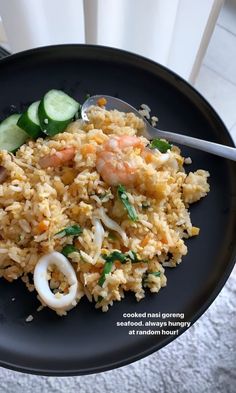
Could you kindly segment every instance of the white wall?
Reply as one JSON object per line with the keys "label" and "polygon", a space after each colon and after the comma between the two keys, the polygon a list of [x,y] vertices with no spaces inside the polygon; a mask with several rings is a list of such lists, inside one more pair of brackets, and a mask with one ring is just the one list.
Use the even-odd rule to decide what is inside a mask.
{"label": "white wall", "polygon": [[128,50],[150,58],[170,68],[188,80],[193,82],[198,72],[204,54],[210,39],[219,12],[224,0],[36,0],[0,0],[0,13],[2,17],[10,47],[15,52],[34,47],[53,44],[66,43],[84,43],[106,45]]}

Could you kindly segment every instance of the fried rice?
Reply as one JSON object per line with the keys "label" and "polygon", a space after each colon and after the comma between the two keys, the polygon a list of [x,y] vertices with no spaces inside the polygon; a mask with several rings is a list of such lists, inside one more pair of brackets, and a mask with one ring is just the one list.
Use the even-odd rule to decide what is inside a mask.
{"label": "fried rice", "polygon": [[[183,166],[184,160],[178,147],[174,146],[169,150],[167,160],[153,166],[152,157],[149,161],[141,159],[139,149],[129,149],[123,152],[123,160],[132,159],[137,167],[136,180],[134,185],[126,187],[127,198],[138,216],[138,220],[131,220],[123,203],[117,192],[117,186],[111,185],[103,179],[96,167],[97,152],[111,137],[140,136],[144,128],[143,120],[130,113],[126,114],[91,106],[88,123],[78,120],[70,124],[65,131],[51,138],[32,140],[23,145],[14,155],[4,150],[0,151],[0,163],[7,171],[8,177],[0,186],[0,276],[11,282],[21,278],[30,291],[35,290],[31,278],[36,265],[41,257],[55,251],[60,252],[67,245],[73,245],[77,250],[69,254],[68,258],[76,273],[78,284],[77,296],[74,307],[84,295],[99,308],[105,311],[115,302],[123,299],[126,291],[133,291],[138,302],[144,297],[146,289],[156,293],[167,284],[165,267],[176,267],[187,253],[185,239],[199,234],[200,229],[192,225],[188,205],[197,201],[209,192],[208,172],[202,169],[187,174]],[[76,153],[73,161],[59,167],[42,168],[39,163],[43,157],[61,150],[69,146],[74,148]],[[103,271],[107,256],[111,255],[114,250],[126,254],[133,252],[137,260],[127,259],[123,264],[119,259],[114,261],[110,272],[105,275],[103,286],[98,283]],[[67,285],[59,271],[55,269],[48,273],[51,289],[58,288],[63,292]],[[70,236],[61,237],[55,235],[69,225],[79,225],[84,231],[76,237]],[[103,229],[102,244],[97,250],[95,219],[99,220],[99,224]],[[115,227],[107,224],[107,219],[115,223]],[[159,159],[162,153],[151,153]],[[147,145],[148,141],[141,137],[142,141]],[[59,314],[66,314],[65,310],[60,310]]]}

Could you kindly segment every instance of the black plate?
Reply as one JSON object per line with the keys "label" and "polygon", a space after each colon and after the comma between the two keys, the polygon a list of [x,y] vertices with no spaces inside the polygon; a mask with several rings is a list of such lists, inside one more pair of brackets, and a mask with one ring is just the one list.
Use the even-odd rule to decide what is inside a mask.
{"label": "black plate", "polygon": [[[141,358],[159,349],[171,341],[176,336],[152,335],[147,336],[129,335],[128,328],[115,326],[117,321],[125,321],[121,314],[129,312],[168,312],[185,313],[185,320],[195,322],[213,301],[223,286],[233,267],[235,254],[236,218],[236,167],[235,163],[198,151],[185,148],[184,155],[192,157],[193,161],[190,170],[201,168],[211,171],[210,181],[211,191],[209,195],[190,209],[193,223],[201,228],[200,236],[188,241],[189,252],[180,266],[173,270],[167,268],[168,286],[160,291],[159,295],[149,294],[138,304],[131,293],[124,301],[116,303],[107,314],[97,310],[85,299],[63,319],[47,309],[39,313],[35,312],[38,302],[34,294],[29,294],[20,281],[10,284],[1,280],[0,291],[0,365],[20,371],[50,375],[72,375],[98,372],[121,366]],[[120,97],[136,107],[143,103],[148,104],[159,118],[159,128],[181,132],[197,137],[233,146],[232,140],[220,118],[208,103],[188,84],[178,76],[165,68],[151,61],[136,55],[106,47],[75,45],[67,45],[36,49],[10,56],[0,62],[0,115],[3,119],[12,104],[12,111],[21,109],[27,104],[39,99],[50,88],[61,88],[82,102],[86,94],[108,94]],[[30,314],[34,314],[34,321],[27,324],[24,319]]]}

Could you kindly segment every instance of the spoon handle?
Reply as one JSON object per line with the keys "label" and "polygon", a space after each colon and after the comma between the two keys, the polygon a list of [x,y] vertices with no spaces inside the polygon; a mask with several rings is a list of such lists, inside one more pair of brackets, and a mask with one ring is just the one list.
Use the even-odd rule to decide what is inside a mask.
{"label": "spoon handle", "polygon": [[166,131],[158,130],[152,127],[151,134],[153,138],[155,134],[161,137],[166,138],[167,140],[200,150],[220,156],[231,160],[236,161],[236,148],[231,147],[219,144],[212,142],[199,139],[184,135],[174,133]]}

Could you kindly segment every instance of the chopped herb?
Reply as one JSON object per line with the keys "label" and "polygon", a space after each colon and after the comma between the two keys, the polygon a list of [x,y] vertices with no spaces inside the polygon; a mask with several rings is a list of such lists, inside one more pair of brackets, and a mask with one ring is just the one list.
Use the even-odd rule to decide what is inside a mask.
{"label": "chopped herb", "polygon": [[100,285],[102,287],[106,279],[106,275],[110,273],[112,268],[113,262],[114,261],[106,261],[101,275],[98,281],[98,285]]}
{"label": "chopped herb", "polygon": [[133,221],[137,221],[138,217],[134,207],[133,207],[129,201],[129,199],[124,186],[120,185],[118,187],[118,195],[120,199],[127,211],[129,218]]}
{"label": "chopped herb", "polygon": [[111,254],[107,255],[102,255],[103,258],[107,261],[113,261],[113,262],[117,260],[121,262],[123,264],[129,261],[133,262],[131,263],[143,262],[147,262],[147,260],[143,260],[138,257],[137,253],[131,250],[126,253],[125,254],[119,251],[113,251]]}
{"label": "chopped herb", "polygon": [[122,263],[125,263],[126,257],[126,255],[118,251],[114,251],[109,255],[105,256],[104,254],[103,257],[105,260],[106,261],[101,275],[99,279],[98,284],[102,287],[104,283],[106,278],[106,275],[110,273],[113,265],[114,261],[118,260],[119,261]]}
{"label": "chopped herb", "polygon": [[143,202],[142,205],[142,209],[146,210],[147,209],[150,207],[150,204],[146,203],[148,202]]}
{"label": "chopped herb", "polygon": [[126,255],[121,252],[117,251],[113,251],[111,254],[103,258],[107,261],[111,261],[113,262],[117,260],[121,262],[122,263],[124,263],[127,257],[126,256]]}
{"label": "chopped herb", "polygon": [[138,257],[137,253],[131,250],[129,251],[128,251],[126,255],[127,257],[128,258],[129,258],[132,263],[137,263],[142,262],[147,263],[148,261],[149,260],[144,260],[143,258],[143,260]]}
{"label": "chopped herb", "polygon": [[160,277],[161,273],[162,272],[151,272],[147,271],[143,274],[142,283],[142,287],[143,285],[144,287],[147,282],[148,275],[151,274],[155,276],[156,277]]}
{"label": "chopped herb", "polygon": [[163,140],[159,139],[153,139],[150,144],[149,147],[152,149],[157,149],[162,153],[166,153],[167,151],[167,150],[171,149],[172,145],[169,143]]}
{"label": "chopped herb", "polygon": [[64,246],[61,252],[63,255],[67,257],[70,254],[74,252],[78,252],[78,251],[73,245],[67,244],[69,245]]}
{"label": "chopped herb", "polygon": [[77,225],[71,225],[73,226],[69,226],[60,231],[56,233],[56,235],[60,235],[60,237],[69,236],[76,236],[80,235],[83,231],[81,227]]}
{"label": "chopped herb", "polygon": [[157,277],[160,277],[161,273],[162,272],[157,271],[159,272],[150,272],[147,274],[151,274]]}
{"label": "chopped herb", "polygon": [[130,250],[130,251],[125,254],[119,251],[113,251],[111,254],[107,255],[103,254],[102,256],[105,260],[106,261],[102,272],[98,282],[98,283],[101,287],[105,281],[106,277],[107,274],[110,273],[114,262],[119,261],[123,264],[129,261],[130,259],[131,263],[134,263],[143,262],[147,262],[147,260],[142,260],[138,258],[137,254],[133,251]]}
{"label": "chopped herb", "polygon": [[138,258],[137,253],[131,250],[127,253],[127,256],[131,261],[133,263],[141,262],[142,261]]}
{"label": "chopped herb", "polygon": [[131,250],[127,253],[127,256],[129,256],[131,260],[131,261],[135,261],[139,258],[137,258],[137,253]]}

